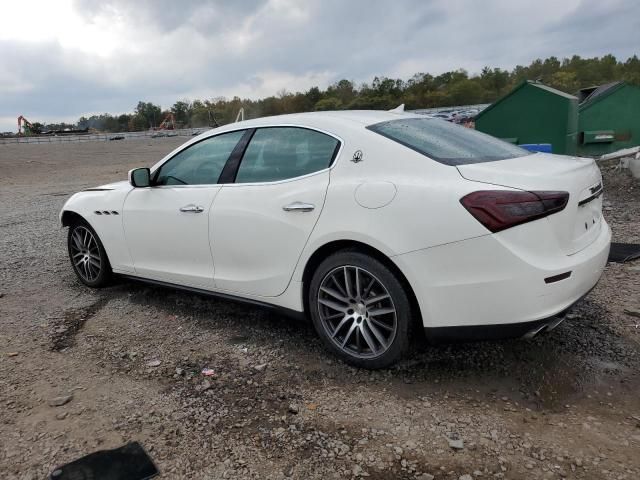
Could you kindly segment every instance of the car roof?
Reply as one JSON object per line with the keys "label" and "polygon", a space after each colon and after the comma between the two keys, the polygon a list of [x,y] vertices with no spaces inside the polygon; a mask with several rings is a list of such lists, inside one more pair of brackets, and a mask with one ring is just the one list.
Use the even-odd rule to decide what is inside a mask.
{"label": "car roof", "polygon": [[420,117],[420,115],[409,113],[372,110],[346,110],[342,111],[329,111],[309,112],[263,117],[227,125],[225,127],[255,127],[267,125],[299,125],[322,128],[328,124],[336,123],[347,124],[352,124],[352,126],[366,126],[386,121],[404,118]]}

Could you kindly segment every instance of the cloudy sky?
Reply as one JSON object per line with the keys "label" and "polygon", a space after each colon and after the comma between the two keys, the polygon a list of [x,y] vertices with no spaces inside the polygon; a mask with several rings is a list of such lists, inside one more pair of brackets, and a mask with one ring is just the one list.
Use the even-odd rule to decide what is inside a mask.
{"label": "cloudy sky", "polygon": [[82,115],[106,112],[114,113],[131,112],[139,99],[170,107],[175,100],[237,95],[254,98],[271,95],[281,90],[300,91],[315,85],[323,87],[343,77],[360,83],[378,75],[407,78],[417,72],[439,73],[462,67],[475,74],[484,66],[511,68],[540,57],[580,55],[593,56],[611,53],[622,59],[640,52],[640,2],[636,0],[441,0],[244,0],[240,1],[114,0],[3,1],[0,19],[0,131],[16,130],[16,117],[22,114],[34,122],[75,121]]}

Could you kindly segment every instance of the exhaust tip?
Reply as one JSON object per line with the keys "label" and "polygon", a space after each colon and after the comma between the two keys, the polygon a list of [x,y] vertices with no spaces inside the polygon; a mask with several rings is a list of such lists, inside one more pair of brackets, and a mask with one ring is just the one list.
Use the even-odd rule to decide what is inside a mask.
{"label": "exhaust tip", "polygon": [[547,325],[547,331],[551,331],[553,330],[565,320],[565,315],[561,316],[552,322]]}
{"label": "exhaust tip", "polygon": [[548,324],[544,324],[544,325],[538,327],[524,334],[522,338],[527,339],[532,339],[539,334],[546,330],[548,326]]}

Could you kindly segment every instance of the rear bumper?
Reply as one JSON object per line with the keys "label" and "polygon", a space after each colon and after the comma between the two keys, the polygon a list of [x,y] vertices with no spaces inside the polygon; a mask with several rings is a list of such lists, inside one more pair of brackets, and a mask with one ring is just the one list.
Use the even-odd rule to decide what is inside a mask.
{"label": "rear bumper", "polygon": [[[420,307],[424,326],[429,336],[482,338],[500,338],[521,336],[538,327],[544,327],[555,321],[559,315],[588,293],[597,283],[607,262],[611,237],[610,227],[603,220],[602,227],[596,240],[585,249],[573,255],[553,254],[548,252],[561,251],[547,244],[537,252],[512,247],[519,244],[516,239],[489,235],[392,257],[412,285]],[[545,279],[559,277],[563,279],[546,284]],[[527,234],[527,229],[521,228],[517,235]],[[571,272],[567,278],[562,278],[567,272]]]}
{"label": "rear bumper", "polygon": [[559,313],[548,318],[525,322],[500,324],[462,326],[424,328],[426,338],[431,342],[438,343],[446,343],[489,340],[500,340],[518,338],[532,338],[538,335],[552,330],[565,320],[566,314],[571,310],[572,306]]}

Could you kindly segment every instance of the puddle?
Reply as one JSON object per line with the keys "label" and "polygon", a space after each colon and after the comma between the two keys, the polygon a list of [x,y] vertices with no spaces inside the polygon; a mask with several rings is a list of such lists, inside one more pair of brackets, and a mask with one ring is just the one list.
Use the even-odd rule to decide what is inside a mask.
{"label": "puddle", "polygon": [[77,309],[69,309],[65,311],[62,320],[56,323],[53,330],[51,351],[60,351],[74,345],[77,332],[81,330],[86,321],[98,313],[106,304],[109,300],[106,298],[102,298],[88,306]]}
{"label": "puddle", "polygon": [[45,196],[52,196],[57,197],[68,196],[72,195],[73,192],[54,192],[52,193],[44,193],[40,195]]}
{"label": "puddle", "polygon": [[235,335],[230,337],[228,341],[232,345],[243,345],[249,342],[250,341],[250,337],[245,335]]}
{"label": "puddle", "polygon": [[553,410],[560,408],[573,397],[582,392],[584,388],[585,380],[582,376],[576,365],[568,361],[562,361],[555,364],[554,367],[543,371],[542,375],[537,379],[532,386],[534,388],[535,402],[539,408]]}
{"label": "puddle", "polygon": [[619,363],[602,359],[596,358],[591,358],[588,363],[596,370],[603,372],[623,373],[629,371],[629,368]]}

